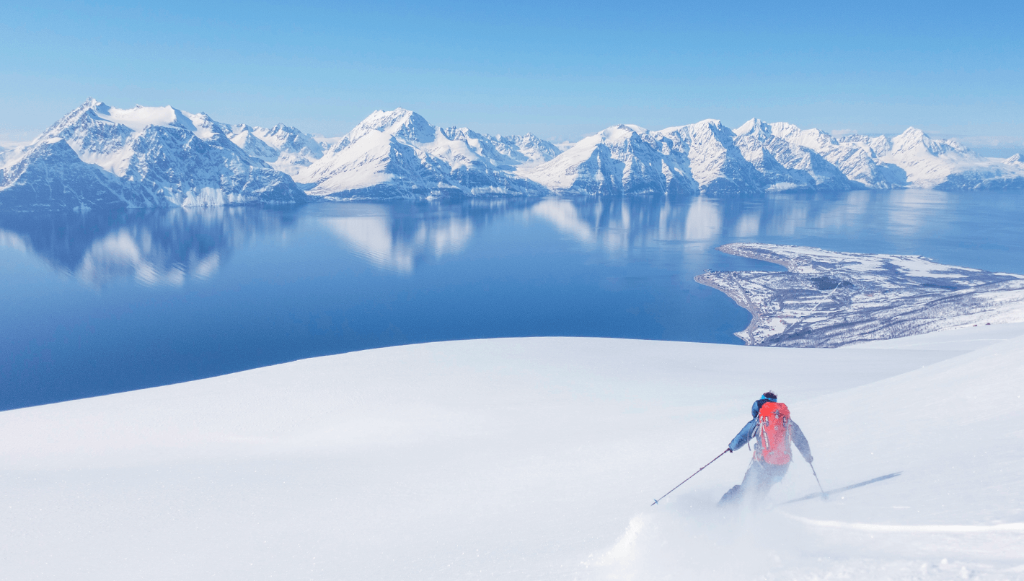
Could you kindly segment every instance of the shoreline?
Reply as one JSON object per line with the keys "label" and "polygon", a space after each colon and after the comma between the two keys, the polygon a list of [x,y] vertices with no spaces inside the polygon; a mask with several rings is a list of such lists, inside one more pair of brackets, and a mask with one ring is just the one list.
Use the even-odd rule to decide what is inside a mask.
{"label": "shoreline", "polygon": [[751,324],[735,335],[751,346],[830,347],[910,336],[941,330],[997,323],[1024,323],[1024,276],[943,265],[919,256],[845,253],[806,247],[751,243],[732,243],[717,248],[721,252],[783,266],[786,272],[746,271],[708,271],[693,278],[697,283],[719,290],[752,315]]}

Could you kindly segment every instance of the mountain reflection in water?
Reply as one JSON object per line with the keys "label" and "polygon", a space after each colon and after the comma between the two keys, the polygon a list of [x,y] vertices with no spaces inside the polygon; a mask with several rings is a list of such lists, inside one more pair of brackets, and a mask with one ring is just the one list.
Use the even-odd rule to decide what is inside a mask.
{"label": "mountain reflection in water", "polygon": [[703,270],[774,270],[780,267],[716,252],[717,245],[737,241],[810,245],[841,251],[926,255],[942,263],[1000,272],[1023,272],[1024,192],[940,192],[908,190],[706,197],[494,198],[442,202],[324,203],[288,208],[245,207],[73,214],[0,214],[0,408],[18,407],[188,380],[313,356],[400,344],[472,338],[546,335],[614,337],[740,343],[732,334],[746,327],[750,316],[720,293],[692,282]]}
{"label": "mountain reflection in water", "polygon": [[295,226],[295,216],[243,207],[182,209],[109,213],[96,212],[59,214],[0,214],[0,243],[28,250],[42,258],[56,270],[92,285],[102,285],[118,278],[131,278],[143,285],[166,284],[180,286],[189,278],[207,278],[212,276],[235,248],[256,237],[281,234]]}
{"label": "mountain reflection in water", "polygon": [[[797,196],[783,195],[714,198],[701,196],[677,198],[629,197],[570,199],[473,199],[458,203],[323,204],[282,210],[245,207],[78,214],[0,214],[0,246],[28,249],[58,270],[91,285],[101,285],[118,278],[132,278],[142,285],[182,285],[187,279],[212,277],[235,249],[261,237],[281,237],[310,223],[320,224],[371,265],[396,272],[412,273],[420,262],[462,252],[475,234],[502,215],[547,221],[574,240],[616,253],[658,242],[712,242],[727,238],[752,238],[760,236],[792,236],[808,228],[838,231],[852,227],[871,210],[871,203],[884,197],[878,192],[859,191],[842,194]],[[942,212],[949,193],[933,191],[884,192],[885,218],[892,231],[911,235],[927,216],[920,209]]]}

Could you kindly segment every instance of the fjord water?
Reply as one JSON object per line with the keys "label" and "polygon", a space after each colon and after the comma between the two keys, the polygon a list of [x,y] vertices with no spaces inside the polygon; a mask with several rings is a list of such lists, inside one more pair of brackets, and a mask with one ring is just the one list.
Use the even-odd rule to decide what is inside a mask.
{"label": "fjord water", "polygon": [[646,197],[567,199],[473,199],[451,202],[323,203],[287,208],[227,208],[72,214],[0,214],[0,410],[191,380],[313,356],[401,344],[475,338],[529,336],[587,336],[740,343],[732,334],[746,327],[751,317],[722,294],[692,281],[702,270],[775,269],[779,267],[717,252],[718,245],[734,241],[809,245],[840,251],[923,255],[945,264],[1024,274],[1024,192],[951,192],[904,190],[676,198]]}

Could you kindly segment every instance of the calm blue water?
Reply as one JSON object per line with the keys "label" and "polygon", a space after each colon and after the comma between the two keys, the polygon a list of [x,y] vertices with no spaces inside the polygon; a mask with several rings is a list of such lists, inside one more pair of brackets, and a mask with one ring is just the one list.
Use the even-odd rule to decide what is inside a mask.
{"label": "calm blue water", "polygon": [[715,246],[736,240],[811,245],[841,251],[922,254],[944,263],[1024,274],[1024,192],[973,192],[895,191],[682,199],[476,200],[457,203],[320,204],[288,209],[243,208],[75,215],[0,215],[0,410],[197,379],[307,357],[400,344],[470,338],[551,335],[593,336],[740,343],[732,334],[748,325],[749,315],[724,296],[691,280],[705,269],[774,269],[778,267],[718,253]]}

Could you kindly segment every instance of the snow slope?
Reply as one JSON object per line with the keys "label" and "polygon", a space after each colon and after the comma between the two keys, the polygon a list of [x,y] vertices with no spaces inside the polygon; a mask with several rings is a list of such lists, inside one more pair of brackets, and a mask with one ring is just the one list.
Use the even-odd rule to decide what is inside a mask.
{"label": "snow slope", "polygon": [[[172,386],[13,411],[0,414],[0,476],[5,503],[0,504],[0,569],[16,579],[458,579],[845,578],[1024,579],[1024,466],[1020,464],[1024,325],[1005,325],[951,331],[850,348],[809,350],[605,339],[553,338],[483,340],[406,346],[319,358]],[[712,504],[745,471],[749,452],[727,455],[655,508],[647,505],[717,453],[749,418],[749,403],[767,387],[778,391],[809,438],[822,482],[830,489],[901,470],[903,475],[832,498],[788,505],[762,512],[718,512]],[[769,498],[779,502],[816,489],[807,465],[797,462]]]}

